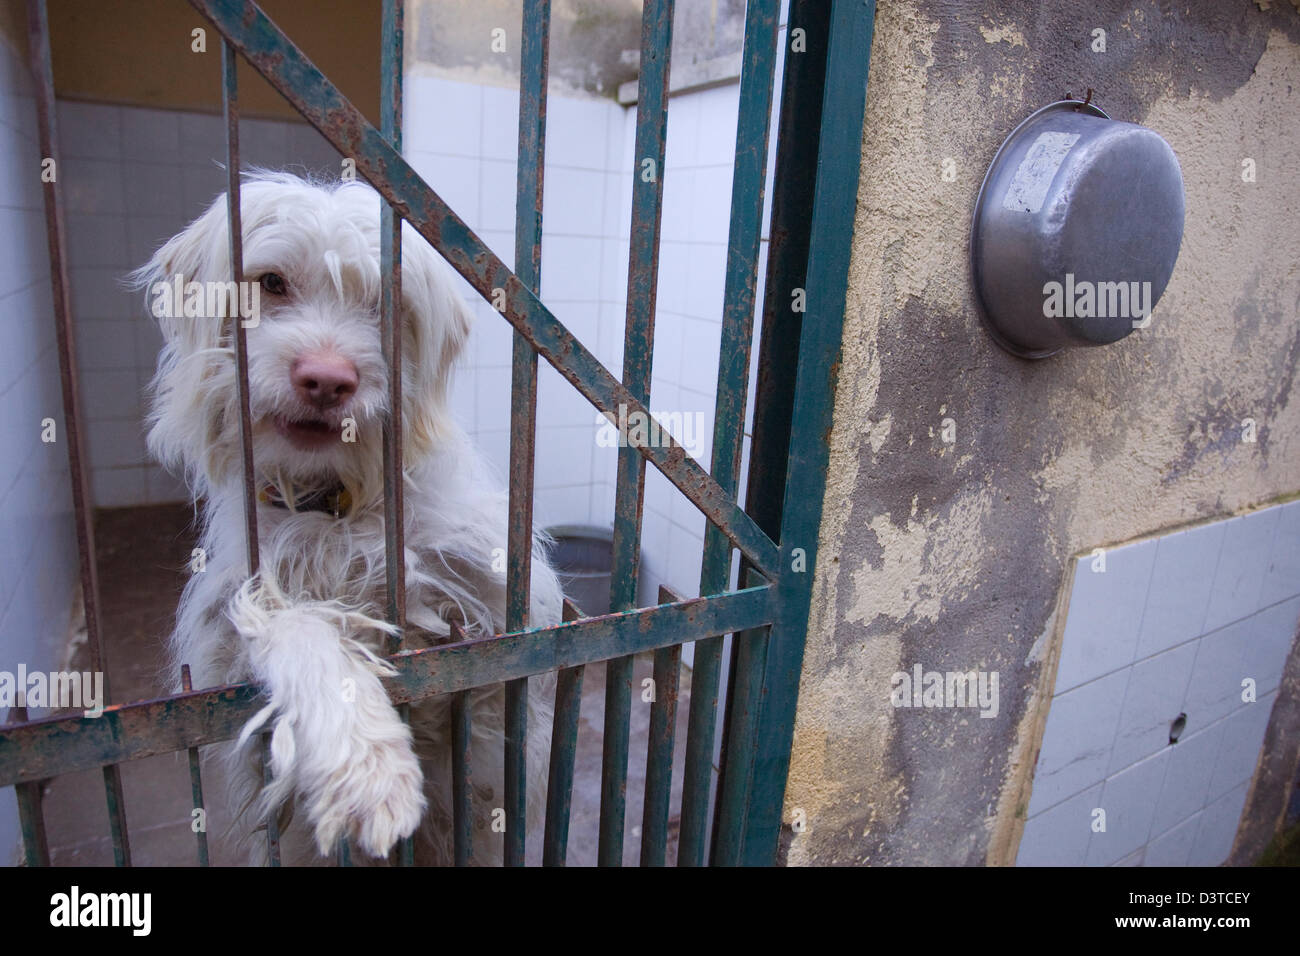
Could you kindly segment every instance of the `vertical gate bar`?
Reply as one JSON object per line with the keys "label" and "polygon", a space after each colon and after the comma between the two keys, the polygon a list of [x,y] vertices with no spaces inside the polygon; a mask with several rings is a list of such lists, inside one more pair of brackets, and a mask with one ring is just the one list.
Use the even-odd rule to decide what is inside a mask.
{"label": "vertical gate bar", "polygon": [[[521,34],[521,63],[515,253],[516,276],[533,293],[539,293],[550,14],[550,0],[530,0],[524,5]],[[536,437],[537,353],[518,331],[513,332],[506,630],[522,631],[529,623],[533,521],[533,493]],[[527,678],[505,684],[505,799],[506,821],[504,860],[506,866],[522,866],[525,860],[527,791]]]}
{"label": "vertical gate bar", "polygon": [[[781,521],[781,572],[775,584],[777,591],[776,616],[763,647],[762,677],[753,694],[751,708],[756,714],[748,758],[736,765],[745,772],[743,779],[728,778],[745,796],[735,802],[741,837],[734,849],[734,863],[771,866],[777,859],[800,676],[810,610],[823,500],[858,188],[861,174],[861,143],[875,11],[874,0],[859,3],[837,2],[832,6],[829,41],[825,46],[824,83],[806,281],[806,310],[801,329]],[[789,564],[794,548],[805,550],[806,569],[793,573]]]}
{"label": "vertical gate bar", "polygon": [[[779,541],[781,526],[779,503],[784,493],[796,370],[789,357],[798,355],[802,315],[790,307],[794,288],[805,288],[812,219],[807,212],[814,204],[827,49],[830,30],[830,5],[809,0],[792,0],[788,18],[787,39],[796,28],[805,31],[805,53],[786,56],[779,123],[767,276],[765,288],[746,508],[769,536]],[[735,863],[734,849],[739,840],[741,821],[724,818],[724,814],[744,805],[734,797],[724,801],[723,795],[728,792],[728,769],[732,764],[733,716],[745,706],[736,704],[737,684],[733,681],[728,685],[710,852],[716,862],[724,862],[716,853],[722,829],[731,827],[725,842],[730,857],[725,862]],[[767,636],[765,630],[736,636],[731,648],[730,674],[741,674],[741,644],[748,646],[747,661],[754,660],[755,643]],[[742,561],[742,580],[751,570],[747,561]]]}
{"label": "vertical gate bar", "polygon": [[[807,287],[807,259],[811,237],[810,210],[814,205],[823,93],[826,82],[826,55],[831,27],[830,5],[809,0],[794,0],[790,7],[787,37],[799,28],[805,35],[805,52],[785,58],[776,153],[776,188],[772,197],[771,243],[768,248],[766,292],[763,301],[763,321],[759,335],[758,377],[754,385],[754,416],[745,509],[772,540],[780,540],[781,522],[780,503],[784,493],[797,366],[788,359],[800,350],[801,313],[790,308],[793,290]],[[719,796],[727,787],[728,754],[736,684],[728,684],[718,778]],[[715,805],[712,841],[716,846],[723,801]],[[736,674],[740,645],[732,644],[731,673]],[[741,562],[741,575],[748,574],[749,562]]]}
{"label": "vertical gate bar", "polygon": [[[578,728],[585,664],[559,671],[557,681],[550,754],[543,856],[543,866],[564,866],[566,862]],[[563,604],[563,621],[577,620],[585,615],[571,600],[565,598]]]}
{"label": "vertical gate bar", "polygon": [[453,694],[451,706],[452,738],[454,860],[457,867],[468,866],[472,859],[472,812],[470,788],[470,743],[469,690]]}
{"label": "vertical gate bar", "polygon": [[[381,205],[381,344],[389,374],[389,413],[384,422],[382,447],[384,483],[387,620],[399,629],[386,640],[389,654],[399,651],[406,622],[402,393],[401,280],[401,218],[386,201]],[[400,153],[401,149],[403,98],[404,0],[384,0],[381,43],[381,133]],[[400,867],[414,865],[414,838],[406,837],[399,841],[395,860]],[[410,706],[406,702],[396,708],[404,724],[410,725]],[[350,865],[350,857],[340,854],[340,865]]]}
{"label": "vertical gate bar", "polygon": [[[207,836],[207,822],[202,785],[199,747],[189,747],[188,755],[193,808],[199,811],[199,826],[196,830],[198,862],[200,867],[210,866]],[[183,664],[181,669],[182,691],[186,693],[192,692],[192,679],[189,664]]]}
{"label": "vertical gate bar", "polygon": [[[727,269],[716,401],[711,474],[728,494],[736,495],[741,458],[764,201],[766,165],[780,7],[779,0],[752,0],[747,5],[730,219]],[[684,773],[678,865],[701,866],[704,860],[723,638],[719,636],[696,642]],[[732,545],[711,523],[707,527],[700,583],[701,596],[723,592],[730,583]]]}
{"label": "vertical gate bar", "polygon": [[[268,856],[268,865],[272,867],[280,867],[280,841],[278,808],[274,808],[265,821]],[[260,734],[262,752],[264,785],[269,786],[272,781],[271,766],[271,739],[272,735],[270,731]]]}
{"label": "vertical gate bar", "polygon": [[21,832],[23,840],[25,865],[32,867],[48,867],[50,863],[47,837],[43,814],[43,796],[41,789],[43,780],[15,785],[18,806]]}
{"label": "vertical gate bar", "polygon": [[[20,826],[23,841],[25,866],[33,867],[45,867],[50,865],[48,842],[43,813],[43,780],[14,785],[18,805]],[[28,719],[26,706],[15,706],[10,709],[8,719],[9,723],[25,723]]]}
{"label": "vertical gate bar", "polygon": [[[43,177],[48,251],[70,478],[78,543],[78,562],[92,671],[103,674],[103,694],[106,705],[112,701],[101,625],[95,539],[83,434],[80,391],[66,262],[65,229],[58,178],[59,156],[47,9],[45,0],[27,0],[29,50],[33,74],[41,158],[53,160],[54,176]],[[115,765],[104,768],[104,779],[108,789],[110,822],[118,865],[130,866],[128,831],[119,768]]]}
{"label": "vertical gate bar", "polygon": [[[633,198],[623,372],[623,384],[635,399],[648,404],[651,380],[671,47],[674,0],[646,0],[643,13],[633,176]],[[598,857],[599,866],[621,866],[623,850],[629,734],[632,657],[620,657],[607,662]],[[611,611],[622,611],[636,607],[639,573],[640,534],[643,505],[645,461],[634,447],[619,447],[611,584]]]}
{"label": "vertical gate bar", "polygon": [[769,643],[769,628],[758,628],[734,634],[732,648],[732,666],[727,705],[726,744],[720,760],[717,803],[712,842],[712,861],[719,865],[735,865],[740,862],[739,854],[749,789],[745,784],[752,771],[753,755],[757,745],[758,710],[761,705],[763,672],[766,666]]}
{"label": "vertical gate bar", "polygon": [[[655,651],[653,659],[653,697],[647,747],[647,766],[644,793],[641,852],[640,861],[642,866],[661,866],[665,864],[678,698],[682,644],[674,644]],[[679,602],[681,598],[666,587],[660,586],[659,604]]]}
{"label": "vertical gate bar", "polygon": [[[389,651],[394,654],[401,645],[401,630],[405,625],[405,585],[403,503],[402,361],[401,310],[401,218],[385,201],[381,208],[381,316],[382,346],[389,373],[388,413],[383,430],[386,583],[388,596],[387,618],[400,629],[398,633],[389,637]],[[381,132],[397,151],[401,150],[403,0],[384,0],[381,58]]]}
{"label": "vertical gate bar", "polygon": [[336,847],[336,865],[340,867],[352,867],[349,839],[345,836],[341,836],[338,841]]}
{"label": "vertical gate bar", "polygon": [[[239,113],[236,52],[231,42],[223,37],[222,48],[223,113],[226,129],[228,245],[232,278],[238,291],[243,282],[242,222],[240,189],[239,140]],[[240,422],[241,458],[243,476],[246,548],[249,577],[256,577],[259,572],[259,550],[252,438],[246,329],[237,307],[241,296],[234,296],[231,302],[231,322],[233,330]],[[278,822],[274,810],[266,821],[269,863],[273,866],[279,866],[279,841]],[[270,733],[262,735],[264,785],[271,782]]]}
{"label": "vertical gate bar", "polygon": [[[227,194],[229,249],[232,277],[237,289],[242,288],[243,276],[239,157],[239,116],[236,51],[231,43],[223,37],[222,48],[223,107],[227,139]],[[241,453],[244,487],[244,507],[247,559],[250,578],[257,575],[259,568],[259,553],[248,375],[248,363],[245,325],[239,314],[239,296],[231,300],[240,419]]]}
{"label": "vertical gate bar", "polygon": [[115,866],[120,867],[131,866],[131,856],[128,830],[126,824],[124,798],[122,790],[119,769],[116,764],[102,769],[114,856]]}
{"label": "vertical gate bar", "polygon": [[[793,289],[806,287],[811,221],[808,211],[814,205],[825,74],[825,55],[829,43],[830,5],[812,0],[793,0],[788,19],[787,38],[794,29],[804,30],[806,51],[797,56],[786,55],[779,118],[767,275],[760,338],[746,510],[770,538],[779,541],[796,374],[796,366],[788,357],[798,355],[802,316],[790,307]],[[717,789],[721,795],[726,788],[731,719],[736,688],[734,682],[728,686]],[[731,673],[738,673],[739,642],[731,647]],[[720,799],[713,810],[715,825],[723,808]],[[714,825],[712,843],[716,846],[719,827]],[[748,573],[749,563],[742,560],[742,576]]]}
{"label": "vertical gate bar", "polygon": [[[471,735],[472,731],[469,709],[469,690],[457,692],[452,695],[450,712],[451,730],[454,865],[458,867],[468,866],[473,859],[471,784],[472,768],[470,760]],[[453,621],[451,625],[451,643],[460,643],[466,639],[459,625]]]}

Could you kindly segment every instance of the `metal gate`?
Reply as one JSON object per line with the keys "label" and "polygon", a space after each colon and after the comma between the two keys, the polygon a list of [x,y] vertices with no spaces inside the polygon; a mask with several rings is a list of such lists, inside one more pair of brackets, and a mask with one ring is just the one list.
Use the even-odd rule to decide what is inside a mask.
{"label": "metal gate", "polygon": [[[647,757],[641,863],[664,864],[682,644],[696,642],[681,809],[678,865],[772,864],[776,858],[821,514],[858,177],[866,82],[875,8],[873,0],[790,1],[746,507],[737,502],[781,0],[750,0],[746,17],[711,474],[681,449],[632,442],[619,450],[610,614],[586,618],[568,601],[559,626],[528,627],[537,368],[539,354],[605,416],[648,412],[673,16],[673,0],[645,0],[642,29],[633,200],[623,375],[615,378],[538,299],[550,2],[525,0],[523,15],[515,272],[511,272],[400,156],[403,28],[401,0],[384,2],[381,130],[370,124],[254,3],[243,0],[189,0],[222,36],[233,280],[241,281],[237,57],[243,56],[376,188],[385,201],[382,225],[382,323],[392,391],[384,447],[389,621],[404,625],[401,447],[401,336],[396,333],[402,219],[410,223],[513,327],[507,634],[392,655],[391,699],[400,708],[432,695],[452,694],[455,860],[472,861],[469,797],[467,692],[480,685],[506,684],[506,864],[522,865],[525,845],[525,724],[528,675],[558,671],[543,844],[546,865],[565,863],[583,668],[603,660],[607,669],[598,859],[603,866],[621,863],[625,817],[632,655],[653,650],[655,687]],[[259,708],[259,688],[247,684],[190,692],[151,701],[109,704],[102,716],[29,720],[20,708],[0,731],[0,785],[16,785],[27,864],[50,862],[41,805],[41,780],[74,771],[101,768],[116,864],[131,864],[119,764],[162,753],[188,751],[195,808],[203,807],[198,747],[234,738]],[[636,585],[646,461],[661,471],[709,520],[697,600],[661,592],[658,606],[637,608]],[[105,671],[58,186],[44,184],[64,404],[91,664]],[[46,3],[29,0],[29,26],[43,158],[57,156]],[[243,325],[232,321],[239,378],[249,572],[258,570],[257,527]],[[724,635],[733,638],[716,801],[710,795]],[[268,855],[278,864],[277,823],[267,820]],[[731,588],[733,548],[741,553],[740,588]],[[197,834],[199,863],[207,863],[206,834]],[[398,851],[399,863],[412,860],[409,839]]]}

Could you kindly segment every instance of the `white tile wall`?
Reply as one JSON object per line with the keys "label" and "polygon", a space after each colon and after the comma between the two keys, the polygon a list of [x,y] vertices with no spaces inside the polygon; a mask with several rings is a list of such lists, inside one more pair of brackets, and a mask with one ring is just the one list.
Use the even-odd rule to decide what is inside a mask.
{"label": "white tile wall", "polygon": [[[225,129],[219,115],[59,101],[58,116],[69,251],[69,277],[86,416],[90,477],[96,506],[111,507],[186,499],[184,486],[148,458],[143,435],[143,390],[152,376],[162,339],[145,309],[143,298],[122,288],[123,275],[147,261],[157,246],[184,227],[224,190]],[[248,118],[241,123],[241,160],[249,167],[282,168],[334,176],[339,172],[337,153],[313,129],[303,123]]]}
{"label": "white tile wall", "polygon": [[[682,95],[670,100],[651,400],[651,411],[687,415],[702,444],[700,460],[707,468],[712,435],[738,102],[738,85]],[[621,373],[632,186],[635,169],[635,113],[606,102],[552,96],[548,104],[541,297],[616,376]],[[406,149],[411,163],[493,249],[509,262],[513,247],[518,108],[516,92],[412,74],[406,80]],[[543,361],[539,379],[536,518],[540,524],[583,523],[612,524],[616,453],[596,446],[596,412]],[[503,476],[507,473],[511,337],[508,325],[488,309],[481,309],[468,354],[453,390],[456,413]],[[697,594],[705,524],[701,515],[652,467],[647,472],[643,550],[646,577],[688,595]]]}
{"label": "white tile wall", "polygon": [[[0,399],[5,409],[0,431],[5,453],[0,456],[0,669],[13,673],[20,662],[33,671],[57,668],[68,637],[77,573],[77,561],[59,373],[45,237],[44,212],[34,101],[25,62],[4,41],[0,41],[0,235],[4,235],[4,255],[0,257],[0,308],[6,317],[7,342],[0,352]],[[15,861],[19,845],[17,808],[11,787],[0,793],[0,865]],[[41,441],[42,419],[55,419],[56,442]]]}
{"label": "white tile wall", "polygon": [[[1037,765],[1018,861],[1020,865],[1218,865],[1229,854],[1300,616],[1300,504],[1299,500],[1105,551],[1104,573],[1091,553],[1077,558],[1054,694]],[[1187,723],[1176,744],[1169,744],[1171,725],[1182,713]],[[1105,831],[1093,827],[1096,810],[1105,810]]]}

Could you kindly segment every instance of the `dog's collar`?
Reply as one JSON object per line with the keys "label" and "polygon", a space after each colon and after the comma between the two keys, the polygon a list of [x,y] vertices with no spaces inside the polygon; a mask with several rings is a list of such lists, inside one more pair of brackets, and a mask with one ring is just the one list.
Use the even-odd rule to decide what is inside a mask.
{"label": "dog's collar", "polygon": [[258,501],[296,513],[313,511],[325,513],[337,518],[345,517],[351,509],[352,503],[351,496],[347,489],[340,483],[330,487],[311,490],[300,493],[292,493],[288,501],[275,483],[267,483],[258,491]]}

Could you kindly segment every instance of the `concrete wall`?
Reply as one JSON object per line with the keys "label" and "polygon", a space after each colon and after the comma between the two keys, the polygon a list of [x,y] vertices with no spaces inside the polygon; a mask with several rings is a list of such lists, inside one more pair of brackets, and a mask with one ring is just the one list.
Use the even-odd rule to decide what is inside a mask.
{"label": "concrete wall", "polygon": [[[1295,112],[1300,103],[1300,13],[1289,3],[1005,2],[990,5],[933,0],[893,0],[879,5],[868,90],[860,187],[826,500],[786,806],[805,813],[809,828],[786,839],[790,863],[971,864],[1014,861],[1060,648],[1064,573],[1071,555],[1267,503],[1300,490],[1300,402],[1294,402],[1300,280],[1294,266],[1300,193],[1294,174]],[[1000,352],[979,325],[967,266],[969,218],[983,174],[1005,135],[1035,108],[1088,87],[1112,117],[1146,124],[1168,140],[1181,162],[1187,198],[1186,233],[1175,273],[1149,327],[1114,345],[1029,363]],[[893,673],[924,669],[999,672],[1001,707],[993,720],[958,709],[895,709],[889,700]],[[1241,421],[1258,422],[1257,442],[1242,442]],[[1256,182],[1242,182],[1244,159],[1254,159]],[[1092,50],[1097,28],[1106,32],[1106,52]],[[943,441],[943,419],[953,419],[955,442]],[[955,162],[955,182],[942,178],[944,160]]]}

